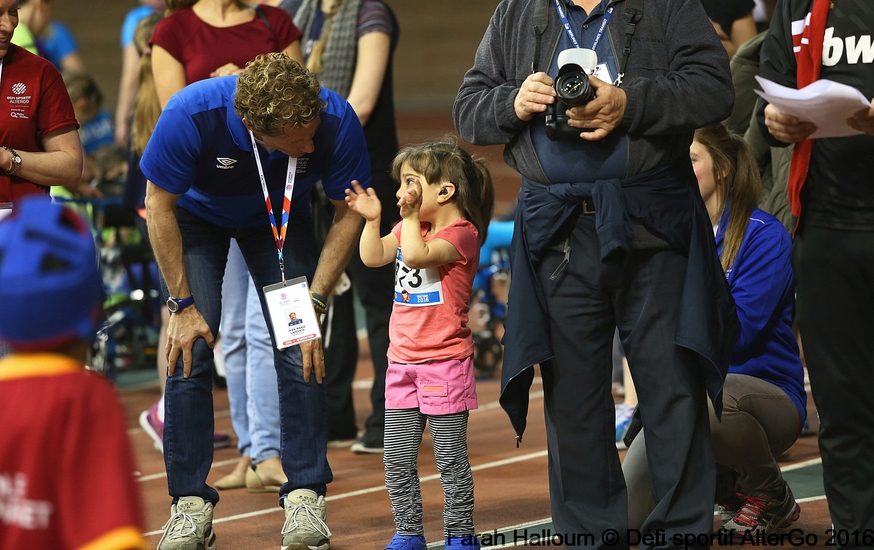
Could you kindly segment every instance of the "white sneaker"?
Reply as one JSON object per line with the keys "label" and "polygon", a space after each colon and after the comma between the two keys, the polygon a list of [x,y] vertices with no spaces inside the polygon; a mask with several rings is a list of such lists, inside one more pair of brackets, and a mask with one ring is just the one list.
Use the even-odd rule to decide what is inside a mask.
{"label": "white sneaker", "polygon": [[326,523],[326,505],[325,498],[308,489],[296,489],[284,497],[284,506],[286,519],[282,529],[282,537],[281,550],[329,550],[331,533]]}
{"label": "white sneaker", "polygon": [[176,504],[171,506],[171,516],[163,528],[164,532],[157,546],[157,550],[214,550],[216,546],[216,537],[212,528],[213,510],[213,504],[195,496],[186,496],[179,499]]}

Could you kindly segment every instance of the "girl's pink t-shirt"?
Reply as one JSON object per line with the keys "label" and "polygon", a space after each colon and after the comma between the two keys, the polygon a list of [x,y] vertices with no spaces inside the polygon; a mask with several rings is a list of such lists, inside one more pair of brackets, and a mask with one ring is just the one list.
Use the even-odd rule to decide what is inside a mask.
{"label": "girl's pink t-shirt", "polygon": [[[429,224],[422,224],[421,230],[424,240],[442,239],[452,244],[461,256],[459,260],[442,266],[425,269],[411,269],[403,263],[402,250],[398,247],[395,274],[394,304],[389,328],[390,340],[388,356],[392,361],[399,363],[419,363],[452,359],[465,359],[473,354],[473,343],[470,329],[467,325],[469,304],[471,297],[473,280],[478,268],[479,258],[478,230],[468,221],[460,217],[456,222],[433,235],[428,235]],[[400,243],[402,220],[392,230]]]}

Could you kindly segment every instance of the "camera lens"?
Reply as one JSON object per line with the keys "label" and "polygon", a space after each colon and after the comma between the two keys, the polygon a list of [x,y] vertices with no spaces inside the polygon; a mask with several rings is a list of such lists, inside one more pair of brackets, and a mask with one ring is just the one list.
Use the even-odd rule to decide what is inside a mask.
{"label": "camera lens", "polygon": [[583,80],[579,74],[573,74],[561,83],[560,89],[563,96],[568,98],[575,97],[580,93],[583,85]]}
{"label": "camera lens", "polygon": [[554,85],[557,94],[559,98],[571,107],[582,105],[594,98],[595,93],[589,82],[586,72],[576,65],[567,65],[560,70]]}

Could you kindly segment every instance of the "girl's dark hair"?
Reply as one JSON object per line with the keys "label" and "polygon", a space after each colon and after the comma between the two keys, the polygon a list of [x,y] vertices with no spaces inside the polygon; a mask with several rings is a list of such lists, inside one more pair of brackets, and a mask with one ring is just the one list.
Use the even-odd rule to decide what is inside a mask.
{"label": "girl's dark hair", "polygon": [[750,147],[742,137],[732,133],[721,122],[698,129],[695,133],[695,139],[705,148],[712,158],[713,175],[722,211],[728,206],[730,210],[726,226],[722,253],[720,258],[723,269],[727,270],[733,263],[742,243],[751,213],[757,206],[762,193],[762,186],[758,167]]}
{"label": "girl's dark hair", "polygon": [[491,177],[484,159],[472,157],[469,153],[458,145],[455,137],[447,137],[438,141],[408,146],[402,149],[396,156],[392,165],[392,175],[396,181],[400,182],[402,165],[406,163],[414,170],[422,174],[429,185],[437,185],[441,182],[448,181],[455,184],[456,192],[453,198],[464,218],[471,222],[478,231],[480,245],[485,241],[494,203],[494,192]]}

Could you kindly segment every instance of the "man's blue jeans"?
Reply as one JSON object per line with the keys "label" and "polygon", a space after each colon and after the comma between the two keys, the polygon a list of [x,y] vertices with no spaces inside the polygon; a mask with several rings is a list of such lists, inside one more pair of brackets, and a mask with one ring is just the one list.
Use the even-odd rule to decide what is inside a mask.
{"label": "man's blue jeans", "polygon": [[[215,504],[219,499],[217,491],[205,483],[212,463],[214,430],[211,361],[213,352],[201,338],[195,342],[191,375],[187,379],[183,377],[181,356],[173,376],[168,376],[165,391],[164,455],[170,495],[176,500],[182,496],[198,496]],[[251,229],[226,228],[206,222],[181,209],[177,209],[177,217],[182,238],[184,264],[191,292],[197,307],[215,336],[220,324],[222,283],[231,237],[236,239],[248,266],[263,305],[263,287],[281,281],[274,239],[266,221],[264,226]],[[297,488],[309,488],[323,495],[332,477],[326,454],[327,450],[326,402],[324,390],[311,376],[310,383],[303,382],[301,353],[298,346],[274,352],[279,392],[281,438],[281,460],[288,480],[279,493],[284,495]],[[308,220],[297,219],[290,222],[284,252],[286,278],[305,276],[311,281],[318,254]]]}

